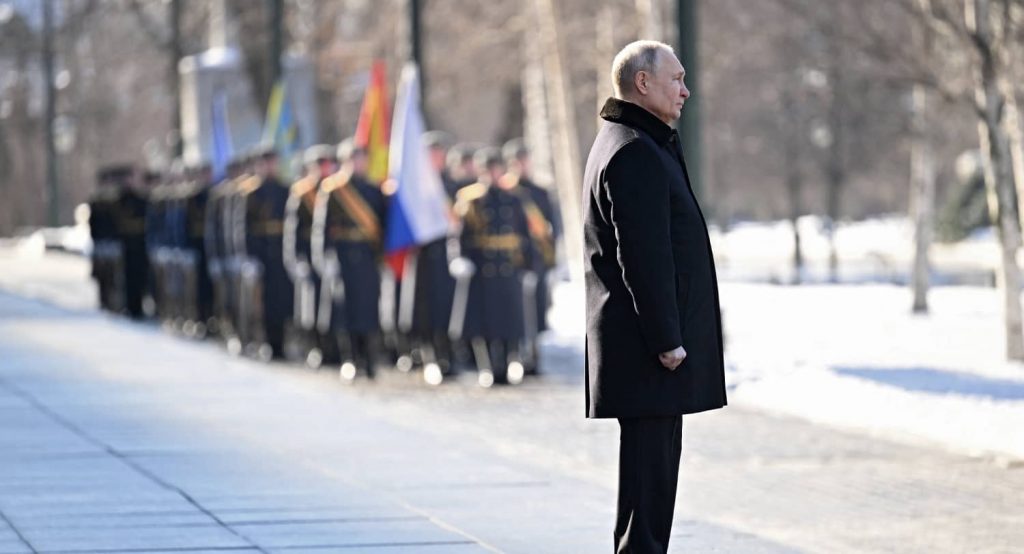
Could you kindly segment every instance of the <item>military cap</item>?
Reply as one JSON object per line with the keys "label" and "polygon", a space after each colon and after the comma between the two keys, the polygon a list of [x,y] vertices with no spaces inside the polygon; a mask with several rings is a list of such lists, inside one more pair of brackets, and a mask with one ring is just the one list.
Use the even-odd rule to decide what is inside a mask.
{"label": "military cap", "polygon": [[107,177],[111,180],[121,180],[130,177],[135,171],[133,166],[129,164],[122,164],[111,166],[107,169]]}
{"label": "military cap", "polygon": [[529,150],[522,138],[515,138],[506,142],[502,148],[502,152],[506,161],[510,162],[514,160],[519,160],[529,156]]}
{"label": "military cap", "polygon": [[336,160],[335,153],[333,146],[325,144],[317,144],[319,145],[310,146],[304,151],[303,158],[304,163],[308,165],[315,164],[320,160]]}
{"label": "military cap", "polygon": [[446,132],[438,130],[434,130],[424,133],[423,138],[424,142],[428,148],[440,148],[445,149],[449,148],[452,143],[452,135]]}
{"label": "military cap", "polygon": [[256,159],[265,159],[277,157],[277,152],[273,144],[261,143],[254,147],[251,152],[252,157]]}
{"label": "military cap", "polygon": [[337,159],[341,161],[347,161],[357,154],[366,154],[367,151],[365,147],[356,145],[354,139],[355,138],[348,138],[339,143],[337,149]]}
{"label": "military cap", "polygon": [[475,165],[480,169],[488,169],[492,167],[504,164],[504,160],[499,149],[495,147],[484,147],[476,151],[473,158]]}
{"label": "military cap", "polygon": [[473,145],[466,143],[460,143],[451,147],[448,153],[447,160],[448,165],[452,166],[456,166],[471,160],[473,159],[476,149]]}

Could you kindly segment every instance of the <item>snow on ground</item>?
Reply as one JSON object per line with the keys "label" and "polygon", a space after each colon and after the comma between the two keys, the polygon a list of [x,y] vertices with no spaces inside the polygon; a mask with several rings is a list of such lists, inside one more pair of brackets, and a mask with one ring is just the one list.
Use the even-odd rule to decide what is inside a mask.
{"label": "snow on ground", "polygon": [[1024,459],[1024,365],[1006,362],[998,296],[993,288],[945,287],[932,290],[930,315],[917,316],[910,314],[911,297],[908,289],[887,285],[775,287],[767,285],[725,284],[721,293],[727,336],[728,380],[734,402],[845,428],[862,430],[899,439],[937,443],[959,452]]}
{"label": "snow on ground", "polygon": [[[731,403],[906,442],[935,444],[963,454],[991,456],[1003,460],[1024,460],[1024,364],[1005,362],[999,300],[995,289],[976,287],[941,287],[932,290],[930,315],[912,315],[910,290],[892,285],[814,285],[794,286],[725,282],[720,289],[726,337],[727,384]],[[547,347],[576,347],[581,367],[584,326],[583,289],[575,283],[563,283],[556,289],[551,321],[554,332],[545,339]]]}
{"label": "snow on ground", "polygon": [[[843,285],[820,284],[826,277],[828,250],[820,219],[810,216],[799,219],[808,266],[804,277],[815,284],[788,287],[768,283],[789,281],[793,229],[787,221],[733,225],[727,233],[711,230],[720,274],[730,398],[732,403],[901,440],[937,444],[958,452],[1024,461],[1024,364],[1005,362],[1001,306],[997,290],[989,286],[941,286],[931,289],[929,315],[912,316],[910,289],[888,283],[905,282],[912,251],[912,230],[906,218],[896,216],[840,225],[837,234]],[[998,263],[998,247],[990,230],[981,230],[958,244],[933,244],[934,282],[987,283]],[[564,282],[554,291],[555,307],[550,315],[554,332],[544,340],[547,346],[562,349],[576,348],[581,367],[585,315],[582,285]]]}
{"label": "snow on ground", "polygon": [[[891,215],[855,222],[840,222],[836,227],[835,238],[840,266],[840,281],[845,282],[875,282],[908,283],[913,253],[913,226],[905,215]],[[731,280],[788,283],[792,281],[793,273],[791,261],[794,244],[793,227],[788,220],[767,222],[745,222],[732,225],[725,231],[712,226],[711,237],[717,260],[720,277]],[[1000,260],[998,242],[989,228],[975,233],[965,240],[954,244],[934,243],[930,252],[933,267],[932,278],[935,284],[960,284],[989,285]],[[828,275],[829,245],[823,218],[808,215],[797,219],[805,263],[802,278],[805,282],[826,282]]]}

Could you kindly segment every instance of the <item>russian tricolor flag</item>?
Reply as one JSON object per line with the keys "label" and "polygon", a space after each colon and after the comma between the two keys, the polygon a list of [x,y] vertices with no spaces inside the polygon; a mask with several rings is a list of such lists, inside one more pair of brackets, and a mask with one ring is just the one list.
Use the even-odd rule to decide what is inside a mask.
{"label": "russian tricolor flag", "polygon": [[389,263],[397,278],[401,279],[405,256],[411,248],[445,237],[449,228],[448,201],[439,175],[430,164],[428,149],[423,140],[425,126],[420,107],[420,90],[417,66],[410,62],[403,69],[399,84],[390,142],[388,176],[393,180],[396,187],[389,206],[384,247]]}

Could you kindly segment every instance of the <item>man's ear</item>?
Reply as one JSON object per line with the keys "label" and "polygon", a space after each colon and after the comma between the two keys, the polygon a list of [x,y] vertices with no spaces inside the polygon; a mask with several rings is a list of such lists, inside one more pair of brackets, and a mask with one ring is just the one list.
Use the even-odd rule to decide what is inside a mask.
{"label": "man's ear", "polygon": [[634,87],[637,92],[642,95],[646,95],[648,91],[648,87],[650,76],[647,72],[643,71],[638,71],[634,77]]}

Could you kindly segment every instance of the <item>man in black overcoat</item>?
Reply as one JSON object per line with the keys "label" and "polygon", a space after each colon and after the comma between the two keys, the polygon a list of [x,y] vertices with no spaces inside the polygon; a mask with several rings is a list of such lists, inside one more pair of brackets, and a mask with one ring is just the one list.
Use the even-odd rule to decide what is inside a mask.
{"label": "man in black overcoat", "polygon": [[671,125],[679,117],[689,93],[684,83],[684,69],[668,45],[652,41],[639,41],[626,46],[616,57],[611,71],[615,97],[608,100],[600,113],[604,121],[589,155],[584,178],[584,254],[587,307],[586,406],[589,418],[617,418],[621,426],[618,509],[614,537],[616,553],[667,553],[675,500],[681,451],[682,415],[723,407],[726,403],[723,366],[722,337],[717,281],[706,223],[690,186],[678,136]]}

